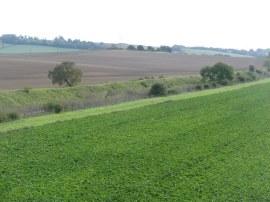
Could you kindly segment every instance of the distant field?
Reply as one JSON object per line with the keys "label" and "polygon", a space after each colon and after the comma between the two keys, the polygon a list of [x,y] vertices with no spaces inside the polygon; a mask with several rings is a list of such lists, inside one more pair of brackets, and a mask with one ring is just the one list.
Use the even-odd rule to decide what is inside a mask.
{"label": "distant field", "polygon": [[253,56],[247,56],[239,54],[229,53],[222,52],[216,51],[204,50],[196,49],[192,49],[186,48],[184,49],[183,50],[184,53],[192,55],[192,54],[199,55],[224,55],[232,57],[249,57],[249,58]]}
{"label": "distant field", "polygon": [[229,64],[238,69],[248,69],[249,64],[260,68],[263,64],[263,59],[253,58],[241,58],[221,56],[184,55],[177,54],[131,51],[95,51],[69,52],[41,53],[32,53],[28,51],[26,54],[20,54],[0,55],[0,89],[15,89],[22,88],[26,86],[39,87],[51,87],[52,85],[50,81],[47,77],[48,71],[53,68],[56,64],[66,60],[75,62],[80,69],[84,71],[83,84],[92,84],[135,79],[146,76],[181,76],[198,74],[201,68],[207,65],[212,65],[217,62],[221,61]]}
{"label": "distant field", "polygon": [[7,133],[0,136],[0,198],[4,201],[269,201],[270,197],[270,140],[269,131],[270,109],[269,105],[270,95],[270,83],[262,83],[241,89],[175,101],[168,101],[163,103],[125,111],[99,115]]}
{"label": "distant field", "polygon": [[29,55],[30,56],[35,53],[47,53],[68,52],[81,51],[81,50],[62,48],[58,48],[46,46],[22,45],[11,45],[5,44],[3,48],[0,47],[0,54],[14,54],[25,53]]}

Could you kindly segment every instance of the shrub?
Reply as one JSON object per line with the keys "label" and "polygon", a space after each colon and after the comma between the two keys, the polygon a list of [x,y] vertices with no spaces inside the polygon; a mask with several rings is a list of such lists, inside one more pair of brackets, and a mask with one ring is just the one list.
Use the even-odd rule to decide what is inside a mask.
{"label": "shrub", "polygon": [[227,80],[222,80],[220,84],[224,86],[228,85],[229,83],[229,81]]}
{"label": "shrub", "polygon": [[250,72],[254,72],[255,68],[253,65],[249,65],[249,70]]}
{"label": "shrub", "polygon": [[59,113],[63,111],[63,105],[59,104],[55,104],[54,107],[54,111],[55,113]]}
{"label": "shrub", "polygon": [[205,84],[204,87],[205,89],[209,89],[209,85],[207,84]]}
{"label": "shrub", "polygon": [[246,80],[243,76],[239,76],[237,77],[240,82],[244,82]]}
{"label": "shrub", "polygon": [[214,81],[212,84],[212,85],[214,88],[218,86],[217,85]]}
{"label": "shrub", "polygon": [[262,74],[263,72],[261,70],[257,69],[255,70],[257,74]]}
{"label": "shrub", "polygon": [[32,88],[28,86],[26,86],[25,88],[24,86],[23,92],[28,93],[29,93]]}
{"label": "shrub", "polygon": [[64,108],[62,104],[59,103],[49,102],[45,104],[44,104],[43,108],[46,112],[50,112],[59,113],[64,110],[62,109]]}
{"label": "shrub", "polygon": [[165,88],[164,84],[160,83],[154,83],[151,88],[149,94],[149,95],[154,96],[165,96],[166,94],[166,86]]}
{"label": "shrub", "polygon": [[198,90],[201,90],[202,89],[201,85],[197,85],[194,87]]}
{"label": "shrub", "polygon": [[254,80],[256,80],[256,75],[251,72],[246,73]]}
{"label": "shrub", "polygon": [[10,121],[16,120],[20,118],[20,114],[16,112],[11,112],[7,114],[7,115],[8,120],[12,120]]}

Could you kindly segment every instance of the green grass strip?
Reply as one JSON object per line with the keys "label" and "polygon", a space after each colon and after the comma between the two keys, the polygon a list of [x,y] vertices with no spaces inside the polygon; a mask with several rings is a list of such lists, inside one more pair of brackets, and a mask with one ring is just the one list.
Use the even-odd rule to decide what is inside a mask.
{"label": "green grass strip", "polygon": [[119,111],[123,111],[138,108],[156,104],[162,103],[170,101],[174,101],[196,97],[210,95],[229,91],[236,90],[260,84],[269,83],[270,79],[266,79],[264,80],[231,86],[221,88],[202,91],[189,93],[181,94],[165,97],[152,98],[127,102],[115,105],[106,106],[68,112],[57,114],[52,114],[33,117],[22,119],[16,121],[3,123],[1,125],[0,132],[3,133],[13,130],[17,130],[25,128],[41,126],[48,124],[53,123],[82,118],[90,116],[94,116],[98,115],[111,113]]}

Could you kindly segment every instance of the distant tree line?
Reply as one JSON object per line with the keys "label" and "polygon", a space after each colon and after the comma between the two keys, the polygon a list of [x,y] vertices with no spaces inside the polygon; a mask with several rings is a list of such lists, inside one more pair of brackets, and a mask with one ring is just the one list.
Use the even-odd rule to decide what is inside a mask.
{"label": "distant tree line", "polygon": [[71,39],[66,40],[61,36],[55,38],[54,40],[40,39],[38,37],[22,36],[17,36],[14,34],[5,34],[0,37],[0,40],[4,43],[8,44],[21,45],[33,45],[50,46],[55,47],[64,48],[81,49],[86,50],[101,49],[101,46],[92,42],[86,41],[82,41],[78,39],[73,40]]}
{"label": "distant tree line", "polygon": [[182,52],[182,49],[187,48],[193,49],[196,50],[202,50],[213,51],[222,52],[226,54],[230,53],[243,55],[250,56],[259,57],[263,57],[267,55],[270,51],[270,49],[262,49],[252,50],[254,49],[247,50],[241,49],[243,50],[233,49],[216,48],[210,47],[187,47],[180,45],[176,45],[172,46],[172,51],[177,52]]}
{"label": "distant tree line", "polygon": [[231,53],[257,57],[265,57],[270,51],[270,49],[260,49],[254,50],[252,49],[248,50],[228,49],[208,47],[186,47],[182,45],[175,45],[171,47],[169,46],[162,46],[155,48],[151,46],[147,46],[137,45],[137,46],[125,44],[99,43],[88,41],[82,41],[78,39],[66,39],[61,36],[56,37],[52,40],[45,39],[41,39],[37,37],[25,36],[18,36],[14,34],[5,34],[0,37],[0,48],[3,48],[3,43],[9,44],[20,45],[36,45],[56,47],[63,48],[69,48],[87,50],[110,49],[125,49],[130,50],[147,51],[170,52],[183,52],[182,50],[186,48],[197,50],[203,50],[223,52],[223,53],[227,54]]}
{"label": "distant tree line", "polygon": [[150,51],[163,52],[167,52],[171,53],[172,52],[172,48],[168,46],[161,46],[157,48],[155,48],[151,46],[144,47],[143,45],[133,46],[135,45],[128,45],[127,48],[127,50],[138,51]]}

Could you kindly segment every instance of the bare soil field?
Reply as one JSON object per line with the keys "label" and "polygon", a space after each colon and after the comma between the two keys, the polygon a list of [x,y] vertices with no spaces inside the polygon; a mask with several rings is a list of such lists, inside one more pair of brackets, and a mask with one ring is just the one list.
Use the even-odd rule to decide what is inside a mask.
{"label": "bare soil field", "polygon": [[227,63],[231,65],[236,69],[248,69],[249,64],[259,68],[263,65],[263,59],[253,58],[241,58],[221,56],[179,55],[181,54],[143,52],[133,51],[111,51],[100,51],[56,53],[24,54],[0,55],[0,89],[19,89],[27,86],[34,87],[52,87],[51,81],[47,77],[48,71],[54,68],[55,65],[64,61],[72,61],[76,63],[77,67],[81,68],[84,73],[83,84],[93,84],[116,81],[135,79],[146,76],[181,76],[198,74],[201,68],[207,65],[212,65],[219,61]]}

